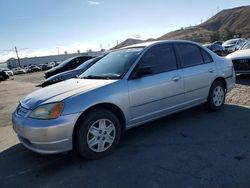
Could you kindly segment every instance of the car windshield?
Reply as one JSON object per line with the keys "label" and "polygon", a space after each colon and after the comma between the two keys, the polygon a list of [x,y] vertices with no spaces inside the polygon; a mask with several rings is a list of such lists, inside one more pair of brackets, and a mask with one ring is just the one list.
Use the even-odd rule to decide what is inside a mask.
{"label": "car windshield", "polygon": [[86,71],[82,74],[80,76],[81,78],[90,79],[120,79],[128,70],[139,55],[143,48],[131,48],[129,49],[124,49],[115,51],[110,53],[104,57],[92,66]]}
{"label": "car windshield", "polygon": [[83,69],[96,62],[100,60],[103,56],[99,57],[98,57],[91,59],[90,59],[86,61],[82,64],[80,65],[76,68],[77,70],[82,69]]}
{"label": "car windshield", "polygon": [[242,50],[246,49],[250,49],[250,41],[248,42],[241,48]]}
{"label": "car windshield", "polygon": [[232,39],[230,40],[229,40],[223,43],[223,45],[233,45],[237,43],[238,39]]}
{"label": "car windshield", "polygon": [[58,65],[59,66],[63,66],[67,64],[67,63],[77,57],[73,57],[68,59],[67,59]]}

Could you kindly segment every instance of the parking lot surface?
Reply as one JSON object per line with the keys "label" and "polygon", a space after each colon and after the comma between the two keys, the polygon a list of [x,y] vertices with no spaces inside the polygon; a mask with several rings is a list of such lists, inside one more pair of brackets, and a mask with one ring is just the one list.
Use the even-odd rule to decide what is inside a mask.
{"label": "parking lot surface", "polygon": [[146,124],[130,130],[123,134],[119,145],[115,152],[105,158],[95,161],[89,161],[82,159],[76,154],[72,152],[55,155],[39,155],[28,150],[18,143],[16,136],[11,128],[10,113],[25,94],[38,88],[36,86],[42,78],[42,72],[17,77],[13,80],[0,83],[0,114],[1,118],[0,123],[0,187],[70,187],[151,187],[155,188],[162,187],[183,187],[188,188],[213,187],[250,187],[250,110],[249,106],[250,84],[250,78],[245,76],[237,78],[237,88],[228,94],[227,103],[221,111],[215,112],[208,112],[202,105]]}

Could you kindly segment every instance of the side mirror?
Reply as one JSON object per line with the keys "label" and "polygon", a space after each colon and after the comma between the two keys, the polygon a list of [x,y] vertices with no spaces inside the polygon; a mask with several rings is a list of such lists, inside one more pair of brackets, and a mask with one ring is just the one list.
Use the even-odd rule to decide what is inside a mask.
{"label": "side mirror", "polygon": [[136,78],[140,78],[147,75],[151,75],[153,72],[152,71],[152,67],[141,67],[137,69],[134,73],[132,78],[135,79]]}

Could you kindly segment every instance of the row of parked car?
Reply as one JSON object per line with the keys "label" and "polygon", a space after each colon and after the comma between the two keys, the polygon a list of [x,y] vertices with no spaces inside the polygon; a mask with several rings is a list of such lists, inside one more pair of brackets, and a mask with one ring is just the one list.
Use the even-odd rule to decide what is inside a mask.
{"label": "row of parked car", "polygon": [[0,81],[1,81],[5,80],[14,75],[29,73],[34,72],[42,71],[50,69],[58,65],[60,63],[58,62],[48,62],[50,63],[41,64],[37,65],[35,64],[22,67],[17,67],[12,69],[6,68],[1,68],[0,71]]}
{"label": "row of parked car", "polygon": [[212,43],[208,44],[205,44],[204,46],[216,53],[220,56],[225,56],[229,54],[242,48],[248,41],[247,39],[243,38],[234,38],[236,39],[231,39],[224,42],[222,41],[216,41]]}
{"label": "row of parked car", "polygon": [[14,74],[20,74],[34,72],[46,70],[53,68],[55,65],[48,63],[44,63],[46,64],[41,64],[37,65],[35,64],[26,66],[23,68],[19,67],[12,69]]}
{"label": "row of parked car", "polygon": [[226,58],[231,59],[233,63],[236,73],[243,74],[250,74],[250,41],[244,38],[238,38],[234,39],[231,39],[225,42],[217,41],[211,44],[205,44],[204,46],[206,47],[220,56],[226,56]]}

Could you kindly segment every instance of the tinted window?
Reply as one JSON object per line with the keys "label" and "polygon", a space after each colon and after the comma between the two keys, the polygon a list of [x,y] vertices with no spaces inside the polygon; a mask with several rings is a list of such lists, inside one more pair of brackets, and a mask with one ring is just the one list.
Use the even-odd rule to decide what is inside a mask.
{"label": "tinted window", "polygon": [[209,63],[213,62],[213,60],[211,56],[210,57],[210,53],[209,55],[205,50],[201,49],[200,48],[202,55],[203,59],[205,63]]}
{"label": "tinted window", "polygon": [[139,63],[139,67],[151,67],[152,69],[153,74],[161,73],[164,72],[177,69],[177,67],[175,53],[171,44],[159,44],[161,45],[154,46],[151,48],[144,54]]}
{"label": "tinted window", "polygon": [[123,49],[111,52],[98,61],[83,73],[80,77],[91,79],[117,79],[122,77],[128,70],[134,62],[139,55],[142,50],[142,48],[133,48],[129,49]]}
{"label": "tinted window", "polygon": [[91,59],[90,59],[86,61],[77,67],[76,69],[84,69],[93,64],[100,60],[103,56],[99,57],[98,57]]}
{"label": "tinted window", "polygon": [[182,61],[184,67],[189,67],[191,66],[203,64],[203,60],[201,55],[199,47],[195,45],[186,43],[177,43],[178,51],[181,57]]}

